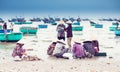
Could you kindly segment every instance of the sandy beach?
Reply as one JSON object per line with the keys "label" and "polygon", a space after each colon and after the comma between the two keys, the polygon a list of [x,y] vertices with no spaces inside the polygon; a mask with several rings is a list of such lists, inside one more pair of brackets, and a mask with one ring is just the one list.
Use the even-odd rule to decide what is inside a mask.
{"label": "sandy beach", "polygon": [[99,58],[85,59],[78,60],[72,59],[74,60],[57,59],[51,58],[47,58],[47,60],[39,61],[31,61],[13,62],[15,61],[10,62],[0,63],[0,72],[29,72],[27,71],[32,72],[120,72],[120,70],[119,59],[115,59],[114,57],[112,58],[107,57],[103,58]]}
{"label": "sandy beach", "polygon": [[48,29],[40,30],[38,32],[36,36],[29,36],[27,35],[22,38],[28,42],[29,43],[25,44],[25,48],[32,49],[34,50],[32,51],[28,51],[27,54],[30,55],[34,55],[43,60],[37,61],[19,61],[15,62],[11,55],[12,53],[12,51],[15,45],[15,43],[0,43],[0,47],[3,47],[1,48],[0,49],[0,72],[120,72],[120,51],[120,37],[116,37],[114,34],[114,32],[110,32],[109,29],[108,29],[111,24],[110,22],[100,22],[104,24],[104,28],[102,29],[96,29],[92,27],[89,26],[89,22],[85,21],[84,21],[80,24],[84,26],[84,30],[81,32],[74,32],[74,36],[72,41],[72,45],[74,43],[74,39],[79,37],[82,43],[86,38],[98,39],[100,46],[100,52],[106,52],[107,54],[107,56],[105,57],[97,57],[81,59],[59,59],[52,57],[48,56],[47,53],[47,49],[50,43],[55,39],[56,35],[56,30],[55,32],[56,26],[49,26]]}

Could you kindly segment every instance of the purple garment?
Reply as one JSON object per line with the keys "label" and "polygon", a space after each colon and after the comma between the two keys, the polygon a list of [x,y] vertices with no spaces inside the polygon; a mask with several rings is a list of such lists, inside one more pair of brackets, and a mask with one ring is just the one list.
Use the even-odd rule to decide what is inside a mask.
{"label": "purple garment", "polygon": [[21,58],[22,56],[25,51],[26,50],[20,47],[21,46],[16,46],[13,51],[12,55],[13,57],[18,56]]}
{"label": "purple garment", "polygon": [[67,25],[69,26],[65,29],[67,33],[67,39],[69,37],[73,37],[72,30],[72,25],[70,24]]}
{"label": "purple garment", "polygon": [[73,46],[72,53],[73,51],[73,56],[77,57],[78,58],[86,57],[85,56],[85,54],[84,49],[81,44],[75,43]]}
{"label": "purple garment", "polygon": [[7,26],[6,22],[3,26],[3,29],[6,30],[7,30]]}
{"label": "purple garment", "polygon": [[94,46],[93,46],[91,41],[86,41],[82,42],[84,43],[83,47],[84,47],[86,51],[93,55],[95,55]]}

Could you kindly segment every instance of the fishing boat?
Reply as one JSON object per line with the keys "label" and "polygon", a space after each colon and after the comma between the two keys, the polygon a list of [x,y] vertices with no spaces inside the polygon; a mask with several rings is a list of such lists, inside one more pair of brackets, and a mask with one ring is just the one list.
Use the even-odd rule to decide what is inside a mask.
{"label": "fishing boat", "polygon": [[37,32],[37,27],[27,27],[29,26],[25,27],[26,26],[22,27],[21,26],[20,31],[24,34],[36,34]]}
{"label": "fishing boat", "polygon": [[74,22],[76,20],[72,17],[68,19],[71,21]]}
{"label": "fishing boat", "polygon": [[17,22],[18,21],[17,18],[11,18],[13,19],[8,19],[8,22]]}
{"label": "fishing boat", "polygon": [[74,20],[73,25],[80,25],[80,22],[76,21],[75,22]]}
{"label": "fishing boat", "polygon": [[8,34],[0,33],[0,41],[3,42],[16,42],[20,40],[23,36],[23,33],[19,32],[17,33],[11,32],[13,33],[6,33]]}
{"label": "fishing boat", "polygon": [[90,22],[90,26],[95,26],[96,23],[91,21]]}
{"label": "fishing boat", "polygon": [[35,22],[40,22],[42,20],[39,18],[32,18],[34,19],[30,19],[30,21]]}
{"label": "fishing boat", "polygon": [[109,27],[110,32],[111,31],[115,31],[117,27],[116,25],[113,25]]}
{"label": "fishing boat", "polygon": [[80,20],[84,21],[91,21],[87,18],[83,19]]}
{"label": "fishing boat", "polygon": [[116,29],[115,31],[115,35],[118,36],[120,36],[120,29]]}
{"label": "fishing boat", "polygon": [[58,24],[54,21],[55,22],[51,22],[51,25],[56,25]]}
{"label": "fishing boat", "polygon": [[55,17],[55,21],[60,21],[61,19],[57,17],[56,19]]}
{"label": "fishing boat", "polygon": [[25,18],[19,17],[20,18],[15,17],[17,18],[8,19],[9,22],[25,22],[26,21]]}
{"label": "fishing boat", "polygon": [[95,28],[103,28],[103,24],[95,24]]}
{"label": "fishing boat", "polygon": [[28,24],[32,24],[32,22],[28,22],[24,21],[26,22],[15,22],[13,23],[17,25]]}
{"label": "fishing boat", "polygon": [[[2,29],[0,29],[0,33],[4,33],[4,30]],[[7,29],[7,33],[10,33],[11,31],[11,29]]]}
{"label": "fishing boat", "polygon": [[72,31],[83,31],[83,26],[77,25],[72,25]]}
{"label": "fishing boat", "polygon": [[120,24],[116,22],[113,22],[112,25],[116,25],[116,26]]}
{"label": "fishing boat", "polygon": [[30,22],[28,22],[24,19],[26,18],[20,18],[22,17],[18,18],[12,18],[10,21],[10,19],[7,21],[11,22],[15,22],[13,23],[19,25],[24,24],[32,24],[31,20]]}
{"label": "fishing boat", "polygon": [[48,28],[48,25],[44,24],[39,24],[38,27],[39,29]]}

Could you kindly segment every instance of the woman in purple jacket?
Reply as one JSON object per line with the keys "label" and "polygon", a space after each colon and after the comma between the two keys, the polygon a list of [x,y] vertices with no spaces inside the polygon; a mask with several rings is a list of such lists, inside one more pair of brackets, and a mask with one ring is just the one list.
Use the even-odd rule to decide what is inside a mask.
{"label": "woman in purple jacket", "polygon": [[81,43],[80,42],[76,40],[74,44],[73,45],[72,51],[73,53],[73,58],[76,58],[74,59],[79,58],[84,58],[85,56],[84,48],[83,48]]}
{"label": "woman in purple jacket", "polygon": [[17,43],[16,46],[13,51],[12,56],[14,57],[19,56],[19,58],[22,58],[23,54],[25,54],[26,50],[21,47],[25,44]]}

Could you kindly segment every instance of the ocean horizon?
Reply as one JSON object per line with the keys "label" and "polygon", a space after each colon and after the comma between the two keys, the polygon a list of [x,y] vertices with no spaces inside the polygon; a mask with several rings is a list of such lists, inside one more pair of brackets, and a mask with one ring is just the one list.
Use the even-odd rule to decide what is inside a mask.
{"label": "ocean horizon", "polygon": [[4,19],[2,20],[7,20],[13,18],[19,17],[23,17],[27,19],[33,18],[37,18],[38,16],[38,18],[51,17],[55,18],[56,17],[63,18],[67,18],[71,17],[75,18],[80,17],[81,18],[96,19],[108,18],[109,20],[109,18],[116,19],[114,18],[119,19],[120,19],[120,14],[118,13],[87,13],[73,12],[74,13],[66,12],[52,12],[46,13],[48,12],[44,13],[46,12],[42,13],[44,12],[32,12],[34,13],[26,12],[14,12],[12,13],[0,13],[0,18]]}

